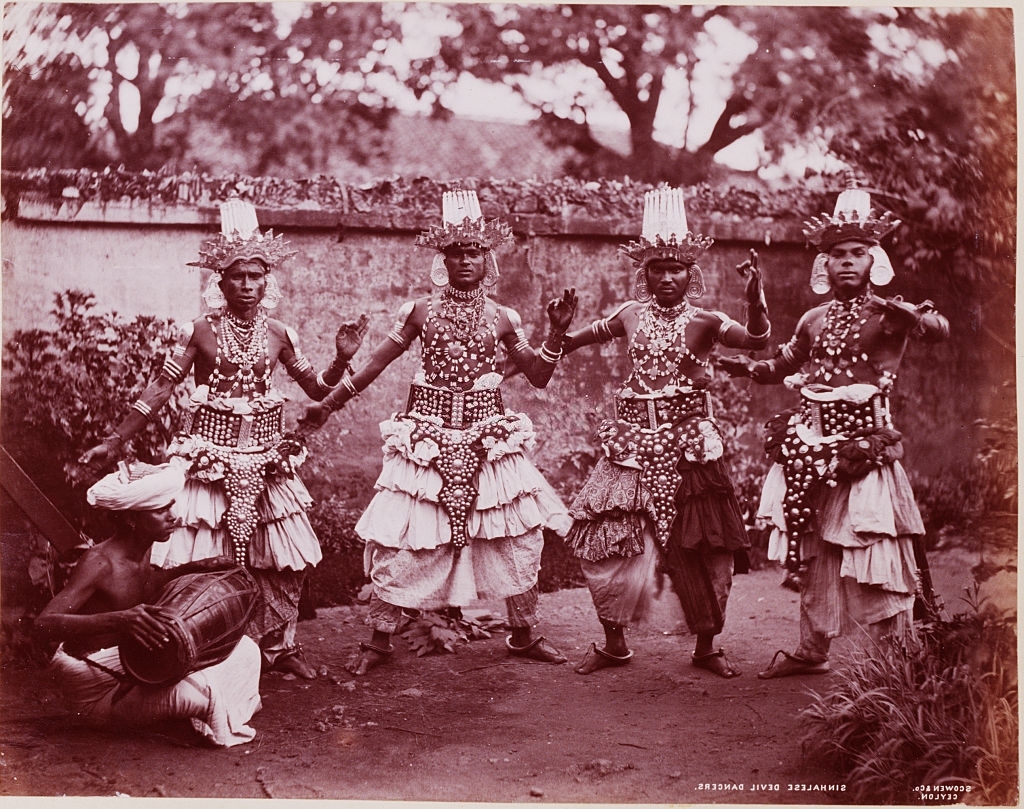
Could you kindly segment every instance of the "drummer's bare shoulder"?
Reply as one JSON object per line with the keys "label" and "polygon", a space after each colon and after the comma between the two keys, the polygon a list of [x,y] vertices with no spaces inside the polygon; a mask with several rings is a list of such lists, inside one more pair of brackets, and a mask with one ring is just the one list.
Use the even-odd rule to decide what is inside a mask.
{"label": "drummer's bare shoulder", "polygon": [[75,566],[66,585],[41,612],[40,616],[64,614],[97,614],[116,610],[137,603],[142,576],[138,575],[137,569],[126,568],[120,555],[113,551],[107,541],[87,549]]}

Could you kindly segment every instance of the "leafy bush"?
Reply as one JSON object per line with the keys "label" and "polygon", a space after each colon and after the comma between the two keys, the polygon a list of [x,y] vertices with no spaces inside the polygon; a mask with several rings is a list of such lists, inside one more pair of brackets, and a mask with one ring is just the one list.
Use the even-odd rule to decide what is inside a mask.
{"label": "leafy bush", "polygon": [[804,713],[810,724],[803,747],[846,781],[853,801],[881,804],[903,804],[920,802],[913,789],[919,785],[943,785],[970,788],[957,797],[971,803],[990,805],[1016,805],[1018,789],[1018,713],[1015,618],[993,616],[976,605],[971,613],[922,625],[916,645],[891,640],[881,645],[873,656],[862,655],[835,673],[836,686],[823,694],[817,694]]}
{"label": "leafy bush", "polygon": [[[96,303],[91,293],[73,290],[55,294],[54,326],[16,331],[3,347],[3,406],[0,430],[3,446],[69,521],[87,533],[99,536],[110,527],[86,512],[83,493],[74,489],[68,474],[78,456],[110,432],[159,369],[176,336],[171,322],[141,315],[129,321],[114,314],[90,314]],[[7,607],[2,634],[5,650],[30,648],[31,640],[18,629],[20,617],[34,615],[58,590],[76,558],[58,558],[19,511],[5,497],[3,521],[3,578]],[[127,446],[134,455],[147,462],[158,461],[180,418],[188,393],[183,390]]]}
{"label": "leafy bush", "polygon": [[915,493],[928,531],[932,533],[944,528],[963,529],[992,514],[1016,514],[1018,509],[1018,463],[1016,426],[1007,422],[977,422],[981,436],[981,445],[977,453],[966,466],[954,469],[947,469],[936,475],[914,480]]}
{"label": "leafy bush", "polygon": [[[74,513],[81,507],[70,494],[68,473],[79,455],[102,440],[126,414],[129,406],[157,374],[176,337],[172,322],[142,315],[129,320],[112,313],[92,314],[96,298],[89,292],[71,290],[56,294],[52,312],[55,328],[18,330],[5,344],[3,362],[3,399],[2,438],[4,446],[54,502]],[[183,388],[128,444],[128,451],[143,461],[157,463],[180,421],[189,392]]]}
{"label": "leafy bush", "polygon": [[365,583],[363,568],[363,542],[354,531],[354,526],[360,514],[360,510],[345,506],[337,496],[315,502],[307,514],[321,545],[323,560],[309,574],[308,581],[314,606],[342,605],[351,603],[355,595]]}

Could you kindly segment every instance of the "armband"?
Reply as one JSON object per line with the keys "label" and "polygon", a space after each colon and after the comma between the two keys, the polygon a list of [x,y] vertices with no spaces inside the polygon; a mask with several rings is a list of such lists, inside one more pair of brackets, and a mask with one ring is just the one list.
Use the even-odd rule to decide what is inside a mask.
{"label": "armband", "polygon": [[[151,420],[153,411],[151,406],[141,399],[139,399],[131,405],[131,409],[133,409],[140,413],[147,421]],[[118,434],[114,433],[117,436],[119,440],[123,442],[123,439]]]}
{"label": "armband", "polygon": [[607,318],[593,322],[591,326],[591,330],[594,337],[599,343],[609,342],[614,338]]}
{"label": "armband", "polygon": [[163,374],[176,383],[180,383],[185,378],[185,372],[182,366],[172,358],[168,357],[164,362],[162,369]]}
{"label": "armband", "polygon": [[769,322],[768,327],[764,333],[760,334],[754,334],[749,331],[749,327],[747,330],[748,336],[752,339],[762,339],[766,340],[771,337],[772,330],[771,325]]}
{"label": "armband", "polygon": [[540,358],[545,362],[552,364],[556,364],[563,356],[563,352],[560,350],[556,353],[549,350],[545,342],[541,347],[539,353]]}

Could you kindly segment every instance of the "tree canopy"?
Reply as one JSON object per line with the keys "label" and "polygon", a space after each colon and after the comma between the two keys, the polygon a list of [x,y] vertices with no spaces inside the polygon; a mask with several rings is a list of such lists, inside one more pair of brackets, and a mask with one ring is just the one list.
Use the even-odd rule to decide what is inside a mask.
{"label": "tree canopy", "polygon": [[[886,53],[876,47],[883,27],[900,24],[882,9],[709,6],[453,4],[447,8],[457,32],[444,36],[436,53],[417,62],[408,85],[443,106],[444,92],[463,72],[510,88],[535,110],[549,139],[573,144],[580,154],[570,169],[583,174],[626,173],[637,179],[687,185],[706,179],[714,158],[743,137],[758,134],[768,159],[778,159],[787,147],[827,136],[828,128],[844,126],[855,114],[845,111],[841,101],[868,96],[878,76],[889,74],[918,43],[913,39],[902,49]],[[624,157],[602,146],[595,134],[597,111],[611,103],[629,126],[630,152]]]}
{"label": "tree canopy", "polygon": [[[236,168],[244,174],[296,176],[320,173],[335,153],[386,167],[384,132],[391,116],[411,99],[445,118],[454,89],[466,76],[510,90],[532,111],[539,134],[551,144],[573,147],[564,171],[577,178],[622,178],[686,186],[714,179],[713,167],[726,150],[754,139],[762,170],[813,170],[808,154],[829,155],[860,173],[880,202],[913,225],[916,242],[903,248],[912,266],[949,265],[963,285],[987,275],[986,257],[1004,258],[1015,251],[1016,127],[1012,13],[1010,9],[607,5],[324,3],[253,3],[9,4],[5,7],[3,157],[7,169],[97,167],[204,169],[202,151],[241,154]],[[600,114],[611,110],[628,131],[628,154],[615,152],[600,139]]]}
{"label": "tree canopy", "polygon": [[[260,173],[280,169],[314,172],[321,168],[323,150],[347,148],[353,155],[372,148],[372,137],[353,137],[384,126],[392,103],[374,84],[387,69],[380,56],[395,33],[383,19],[382,4],[314,3],[289,5],[290,17],[272,3],[208,3],[45,4],[6,7],[4,41],[4,162],[9,168],[123,165],[129,169],[156,168],[172,163],[191,163],[192,133],[208,131],[245,148],[253,155],[250,170]],[[51,141],[30,136],[40,128],[69,134]]]}

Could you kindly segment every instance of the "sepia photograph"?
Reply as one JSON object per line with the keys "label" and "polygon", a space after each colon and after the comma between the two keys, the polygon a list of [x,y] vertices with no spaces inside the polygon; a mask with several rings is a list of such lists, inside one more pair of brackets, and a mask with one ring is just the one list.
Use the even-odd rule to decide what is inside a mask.
{"label": "sepia photograph", "polygon": [[289,806],[1018,806],[1020,795],[1018,675],[1017,8],[1000,6],[416,2],[13,2],[2,4],[3,107],[0,134],[0,805]]}

